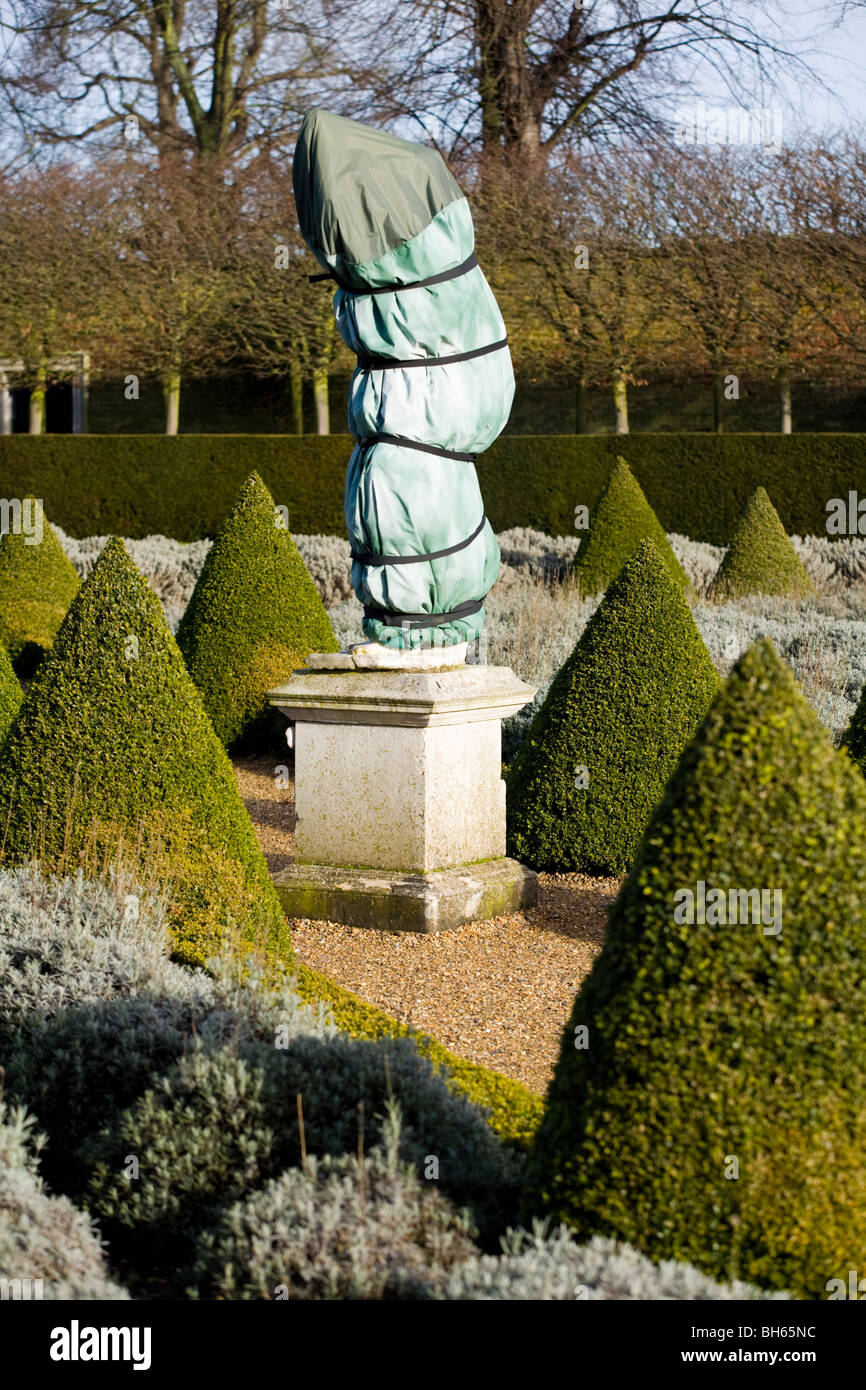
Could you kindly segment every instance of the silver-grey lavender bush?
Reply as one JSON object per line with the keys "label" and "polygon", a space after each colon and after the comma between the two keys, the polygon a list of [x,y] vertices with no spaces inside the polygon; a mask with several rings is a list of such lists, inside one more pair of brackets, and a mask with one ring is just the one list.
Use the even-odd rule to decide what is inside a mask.
{"label": "silver-grey lavender bush", "polygon": [[362,1164],[355,1155],[309,1157],[303,1167],[290,1169],[223,1214],[216,1228],[205,1232],[198,1246],[195,1275],[198,1296],[227,1299],[364,1300],[417,1297],[432,1286],[438,1288],[450,1270],[478,1253],[472,1243],[473,1225],[468,1212],[457,1209],[401,1158],[399,1105],[390,1102],[380,1145],[364,1155]]}
{"label": "silver-grey lavender bush", "polygon": [[[192,593],[212,542],[206,539],[185,544],[161,535],[153,535],[137,540],[126,540],[125,545],[133,561],[163,604],[171,629],[175,631]],[[354,596],[349,578],[351,565],[349,541],[341,537],[312,534],[293,537],[327,607]],[[55,527],[60,542],[81,577],[87,577],[108,539],[105,535],[78,539],[66,535],[60,527]]]}
{"label": "silver-grey lavender bush", "polygon": [[[389,1099],[397,1100],[405,1120],[401,1130],[401,1158],[420,1172],[431,1157],[438,1161],[440,1190],[471,1207],[481,1230],[502,1231],[515,1212],[523,1166],[521,1157],[503,1147],[487,1123],[482,1110],[451,1090],[409,1039],[358,1041],[341,1035],[327,1040],[300,1036],[283,1049],[259,1043],[219,1048],[196,1046],[86,1146],[89,1179],[87,1206],[131,1251],[165,1249],[184,1252],[220,1209],[301,1161],[297,1095],[302,1097],[307,1152],[335,1157],[355,1152],[359,1141],[359,1101],[364,1101],[363,1141],[373,1147],[381,1141]],[[123,1175],[124,1154],[140,1156],[141,1179],[132,1185]]]}
{"label": "silver-grey lavender bush", "polygon": [[210,1048],[237,1041],[291,1039],[304,1035],[328,1038],[337,1032],[323,1008],[306,1006],[288,984],[279,990],[265,989],[255,970],[242,975],[234,962],[214,962],[213,976],[177,965],[169,959],[163,905],[127,890],[128,883],[90,883],[81,876],[49,878],[30,866],[0,872],[0,1061],[5,1066],[7,1093],[33,1110],[52,1141],[43,1162],[51,1183],[67,1192],[78,1192],[88,1171],[80,1153],[98,1115],[102,1123],[129,1105],[161,1074],[173,1066],[195,1037]]}
{"label": "silver-grey lavender bush", "polygon": [[299,535],[293,537],[307,568],[317,587],[326,608],[355,597],[350,581],[351,562],[350,545],[346,538],[330,535]]}
{"label": "silver-grey lavender bush", "polygon": [[0,870],[0,1037],[30,1014],[51,1015],[74,1004],[156,994],[191,1000],[213,997],[207,976],[172,963],[168,955],[164,905],[155,897],[142,896],[133,883],[116,876],[101,884],[88,881],[81,872],[67,876],[44,875],[35,864]]}
{"label": "silver-grey lavender bush", "polygon": [[15,1281],[28,1281],[27,1296],[47,1300],[125,1300],[129,1295],[108,1276],[102,1246],[89,1218],[64,1197],[52,1196],[46,1191],[38,1170],[38,1157],[43,1141],[33,1130],[34,1120],[20,1107],[10,1107],[0,1099],[0,1280],[12,1282],[13,1292],[4,1289],[3,1297],[25,1297]]}
{"label": "silver-grey lavender bush", "polygon": [[635,1249],[598,1236],[581,1245],[564,1226],[547,1236],[543,1225],[536,1225],[532,1232],[514,1231],[504,1240],[502,1256],[480,1255],[457,1266],[431,1296],[448,1300],[498,1301],[709,1300],[785,1299],[786,1294],[765,1293],[741,1282],[721,1286],[690,1265],[669,1260],[657,1265]]}
{"label": "silver-grey lavender bush", "polygon": [[[454,1299],[717,1298],[760,1296],[739,1286],[722,1290],[686,1265],[655,1266],[636,1252],[600,1240],[579,1248],[567,1234],[515,1233],[501,1256],[482,1256],[472,1244],[473,1220],[448,1200],[471,1201],[474,1215],[495,1230],[517,1191],[521,1160],[500,1146],[478,1110],[453,1093],[407,1040],[358,1043],[337,1034],[326,1017],[302,1004],[290,988],[270,992],[223,961],[212,979],[168,960],[160,903],[126,892],[127,883],[44,877],[33,866],[0,873],[0,1022],[5,1023],[10,1092],[32,1100],[53,1136],[52,1182],[59,1188],[89,1191],[91,1210],[117,1229],[171,1249],[198,1247],[200,1295],[260,1299],[284,1284],[289,1297],[438,1298]],[[32,1121],[7,1108],[0,1122],[0,1278],[45,1278],[45,1297],[125,1298],[106,1275],[101,1247],[88,1218],[64,1197],[48,1196],[35,1162],[41,1143],[27,1144]],[[359,1095],[366,1100],[363,1195],[356,1158]],[[122,1160],[131,1151],[147,1160],[144,1179],[132,1186],[122,1175]],[[300,1149],[296,1094],[303,1096],[308,1149],[316,1155],[299,1168]],[[437,1187],[422,1176],[431,1157],[439,1162]],[[92,1136],[94,1114],[103,1126],[101,1139]],[[398,1124],[397,1102],[408,1119]]]}
{"label": "silver-grey lavender bush", "polygon": [[[184,611],[211,544],[208,539],[186,543],[159,534],[124,542],[136,565],[168,608]],[[562,578],[580,548],[580,536],[552,537],[528,527],[512,528],[498,534],[506,584],[510,571],[551,581]],[[866,537],[792,536],[791,540],[820,591],[866,583]],[[338,535],[298,534],[293,537],[327,607],[353,598],[349,577],[351,563],[349,541]],[[667,535],[676,555],[697,592],[705,595],[726,548],[695,541],[677,533]],[[63,547],[81,577],[87,576],[108,538],[102,535],[76,539],[54,526]]]}
{"label": "silver-grey lavender bush", "polygon": [[455,1207],[413,1168],[402,1162],[399,1107],[391,1104],[379,1147],[364,1156],[363,1169],[356,1156],[309,1158],[304,1166],[289,1170],[225,1212],[199,1239],[193,1296],[239,1300],[412,1299],[461,1301],[738,1300],[785,1298],[739,1282],[721,1286],[691,1266],[670,1261],[657,1265],[633,1248],[598,1237],[581,1246],[564,1227],[547,1236],[543,1225],[507,1233],[501,1255],[481,1255],[472,1243],[473,1227],[469,1213]]}
{"label": "silver-grey lavender bush", "polygon": [[112,873],[102,883],[89,880],[80,872],[70,876],[43,874],[36,864],[0,870],[0,1039],[27,1022],[45,1021],[74,1007],[122,1003],[183,1005],[195,1016],[198,1035],[210,1042],[271,1037],[279,1026],[287,1039],[303,1035],[327,1037],[337,1033],[324,1007],[304,1004],[288,982],[281,989],[265,988],[257,969],[242,971],[229,958],[211,962],[211,974],[172,962],[169,952],[165,904],[157,895],[138,892],[133,881]]}

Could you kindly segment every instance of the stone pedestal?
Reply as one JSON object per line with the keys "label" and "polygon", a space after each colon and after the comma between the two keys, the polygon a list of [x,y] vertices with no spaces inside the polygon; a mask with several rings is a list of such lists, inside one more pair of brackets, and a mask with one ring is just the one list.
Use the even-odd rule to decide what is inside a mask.
{"label": "stone pedestal", "polygon": [[287,914],[397,930],[436,931],[512,911],[535,903],[537,876],[505,856],[505,786],[501,776],[501,720],[530,701],[535,693],[507,668],[465,665],[442,671],[313,669],[295,672],[288,684],[269,692],[270,701],[295,723],[296,864],[274,879]]}

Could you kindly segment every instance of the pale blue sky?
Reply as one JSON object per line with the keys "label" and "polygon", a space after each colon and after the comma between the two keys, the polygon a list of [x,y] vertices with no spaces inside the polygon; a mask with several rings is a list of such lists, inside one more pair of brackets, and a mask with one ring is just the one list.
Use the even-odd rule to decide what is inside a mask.
{"label": "pale blue sky", "polygon": [[[735,95],[725,89],[705,61],[696,61],[690,68],[688,58],[679,69],[680,82],[676,92],[656,88],[656,97],[670,113],[691,108],[698,99],[729,109],[735,106],[783,108],[784,140],[818,135],[827,130],[854,124],[866,127],[866,0],[848,13],[843,26],[834,29],[833,22],[843,8],[841,0],[753,0],[756,16],[768,12],[768,21],[759,18],[759,27],[781,44],[798,54],[817,73],[814,79],[803,70],[797,75],[780,72],[762,88],[752,76],[746,79],[747,65],[743,64],[741,90]],[[744,0],[732,0],[731,12],[735,17],[749,12]],[[0,19],[9,16],[9,0],[0,0]],[[405,132],[415,139],[420,136],[414,123]],[[394,0],[377,0],[389,9]]]}
{"label": "pale blue sky", "polygon": [[[766,91],[759,103],[766,106],[783,105],[787,126],[798,133],[815,134],[828,128],[866,122],[866,4],[849,13],[842,28],[834,29],[831,23],[839,8],[836,3],[819,3],[815,0],[773,0],[772,9],[780,40],[785,40],[814,68],[825,85],[791,77],[782,79],[776,92]],[[719,89],[719,104],[729,105],[729,100]]]}

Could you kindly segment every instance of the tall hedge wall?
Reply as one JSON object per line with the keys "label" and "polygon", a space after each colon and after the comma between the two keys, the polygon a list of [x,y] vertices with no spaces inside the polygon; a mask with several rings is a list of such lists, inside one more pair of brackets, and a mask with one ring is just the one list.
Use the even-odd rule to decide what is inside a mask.
{"label": "tall hedge wall", "polygon": [[[575,506],[593,506],[616,454],[625,457],[666,529],[718,544],[726,543],[745,502],[758,486],[765,486],[789,534],[825,534],[827,501],[853,490],[866,497],[866,435],[838,434],[760,435],[644,434],[629,436],[505,436],[479,459],[478,467],[488,513],[496,530],[525,524],[552,534],[573,534]],[[34,494],[44,500],[47,515],[74,536],[114,532],[133,538],[160,532],[185,541],[216,533],[247,475],[256,469],[279,503],[289,508],[289,528],[296,533],[344,533],[342,506],[344,470],[353,444],[349,436],[234,435],[140,436],[14,436],[0,437],[0,499]],[[418,467],[437,466],[419,455]]]}

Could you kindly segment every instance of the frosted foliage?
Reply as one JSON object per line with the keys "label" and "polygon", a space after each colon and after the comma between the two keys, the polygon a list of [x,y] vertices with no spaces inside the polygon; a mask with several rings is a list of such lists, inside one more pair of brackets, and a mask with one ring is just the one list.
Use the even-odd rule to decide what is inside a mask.
{"label": "frosted foliage", "polygon": [[141,896],[131,884],[118,879],[104,884],[92,884],[80,873],[73,876],[44,876],[33,864],[0,871],[0,1025],[37,1010],[49,1015],[75,1004],[159,992],[183,998],[208,997],[212,989],[206,978],[169,961],[163,904],[157,899]]}
{"label": "frosted foliage", "polygon": [[[33,1119],[20,1107],[10,1108],[0,1100],[0,1281],[43,1281],[39,1290],[31,1283],[29,1297],[47,1300],[124,1300],[129,1294],[111,1281],[106,1270],[102,1246],[89,1218],[64,1197],[50,1196],[38,1175],[38,1153],[43,1143],[33,1132]],[[26,1293],[16,1291],[14,1285],[3,1296],[26,1297]]]}
{"label": "frosted foliage", "polygon": [[724,556],[726,548],[692,540],[685,536],[670,532],[668,539],[677,559],[685,571],[692,586],[699,595],[705,594]]}
{"label": "frosted foliage", "polygon": [[431,1285],[439,1286],[451,1267],[475,1254],[471,1218],[440,1195],[434,1181],[426,1181],[400,1159],[399,1107],[392,1103],[384,1128],[383,1146],[365,1155],[362,1169],[356,1156],[309,1158],[304,1167],[291,1169],[227,1211],[216,1229],[205,1233],[201,1241],[197,1271],[202,1296],[229,1299],[376,1299],[416,1296]]}
{"label": "frosted foliage", "polygon": [[212,962],[213,976],[172,962],[169,953],[164,903],[158,898],[137,892],[133,883],[112,876],[105,883],[91,882],[80,873],[72,876],[43,875],[34,864],[0,871],[0,1036],[29,1019],[33,1023],[83,1005],[128,1002],[131,1014],[195,1017],[201,1037],[218,1044],[230,1037],[271,1038],[278,1026],[286,1039],[302,1036],[329,1037],[336,1032],[323,1006],[306,1006],[288,984],[277,990],[265,990],[255,968],[242,975],[229,960]]}
{"label": "frosted foliage", "polygon": [[581,1246],[564,1226],[547,1237],[539,1224],[532,1232],[510,1232],[502,1256],[479,1256],[458,1266],[446,1279],[436,1296],[449,1300],[499,1301],[702,1300],[785,1299],[785,1294],[767,1294],[741,1282],[721,1286],[688,1264],[667,1261],[657,1265],[635,1249],[598,1236]]}

